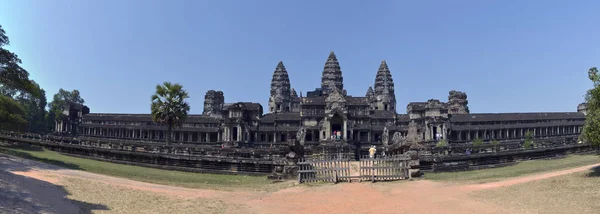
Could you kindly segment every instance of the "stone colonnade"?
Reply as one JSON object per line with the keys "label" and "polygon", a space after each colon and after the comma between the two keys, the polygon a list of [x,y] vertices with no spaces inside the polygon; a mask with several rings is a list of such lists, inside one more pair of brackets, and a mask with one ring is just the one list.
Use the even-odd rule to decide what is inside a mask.
{"label": "stone colonnade", "polygon": [[456,140],[461,141],[470,141],[475,139],[490,140],[515,139],[524,138],[527,132],[531,132],[535,138],[549,137],[561,135],[576,134],[580,134],[582,130],[582,126],[555,126],[551,127],[527,128],[514,128],[500,129],[478,130],[473,130],[455,131],[457,136]]}
{"label": "stone colonnade", "polygon": [[[90,136],[108,137],[117,138],[126,138],[146,140],[165,140],[166,130],[154,130],[136,129],[114,128],[83,128],[83,135]],[[175,139],[176,141],[189,142],[219,142],[221,138],[221,132],[203,132],[181,131],[171,131],[172,139]]]}

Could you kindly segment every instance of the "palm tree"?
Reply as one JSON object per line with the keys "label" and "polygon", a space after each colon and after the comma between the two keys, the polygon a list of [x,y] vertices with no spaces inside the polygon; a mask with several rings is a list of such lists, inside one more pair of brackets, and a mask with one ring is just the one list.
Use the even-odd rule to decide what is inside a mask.
{"label": "palm tree", "polygon": [[173,84],[169,82],[165,82],[161,85],[156,85],[156,93],[151,97],[152,101],[151,108],[152,118],[154,122],[167,125],[168,127],[165,140],[168,145],[172,137],[171,132],[175,126],[181,127],[186,118],[190,108],[189,104],[183,99],[189,98],[188,94],[180,84]]}

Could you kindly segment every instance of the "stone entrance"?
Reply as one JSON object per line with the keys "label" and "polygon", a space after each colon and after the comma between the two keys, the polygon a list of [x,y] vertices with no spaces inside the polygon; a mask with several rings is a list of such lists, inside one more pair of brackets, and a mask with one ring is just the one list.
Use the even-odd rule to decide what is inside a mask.
{"label": "stone entrance", "polygon": [[341,133],[345,133],[346,129],[345,131],[343,124],[344,126],[344,121],[342,117],[336,114],[331,118],[330,125],[330,130],[333,132],[341,131]]}

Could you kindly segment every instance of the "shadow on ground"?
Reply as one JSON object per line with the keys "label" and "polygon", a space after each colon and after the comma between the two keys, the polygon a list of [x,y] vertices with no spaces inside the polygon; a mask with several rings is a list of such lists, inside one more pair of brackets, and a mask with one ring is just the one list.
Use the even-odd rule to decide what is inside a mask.
{"label": "shadow on ground", "polygon": [[74,213],[92,213],[91,210],[109,210],[106,205],[98,204],[94,204],[73,200],[66,197],[70,194],[61,186],[55,185],[51,183],[15,174],[1,169],[0,174],[0,213],[63,213],[67,214]]}
{"label": "shadow on ground", "polygon": [[591,172],[586,175],[589,177],[600,177],[600,166],[596,166],[598,167],[593,167],[591,170],[590,168]]}
{"label": "shadow on ground", "polygon": [[[22,144],[0,144],[0,154],[6,154],[26,159],[46,163],[48,163],[37,167],[48,170],[57,170],[63,168],[76,169],[80,169],[79,165],[67,163],[60,161],[37,157],[33,156],[28,153],[19,151],[11,150],[9,149],[16,149],[28,151],[43,151],[43,148],[41,147],[34,146]],[[24,163],[24,161],[19,161],[15,159],[10,161],[15,162],[15,164],[6,165],[3,160],[9,156],[0,156],[0,163],[4,164],[0,168],[1,169],[7,171],[26,171],[30,170],[30,164]],[[21,164],[17,164],[16,162],[21,162]]]}

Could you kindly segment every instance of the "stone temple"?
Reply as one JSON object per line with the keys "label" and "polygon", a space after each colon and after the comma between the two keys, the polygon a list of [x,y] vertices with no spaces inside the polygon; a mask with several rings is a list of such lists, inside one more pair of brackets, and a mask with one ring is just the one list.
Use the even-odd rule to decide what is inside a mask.
{"label": "stone temple", "polygon": [[[266,110],[258,103],[248,102],[226,103],[223,92],[211,90],[206,92],[203,113],[199,115],[189,115],[183,126],[174,130],[173,137],[176,142],[190,144],[202,144],[265,145],[282,144],[299,136],[303,136],[303,142],[317,144],[332,140],[332,134],[340,131],[339,141],[364,148],[373,145],[382,145],[384,136],[394,136],[396,132],[403,137],[409,135],[409,127],[416,127],[416,131],[410,132],[419,141],[426,143],[433,143],[443,139],[450,144],[471,142],[476,139],[486,141],[497,140],[501,141],[523,139],[526,132],[531,132],[535,138],[576,137],[581,133],[585,118],[586,104],[580,104],[575,112],[503,113],[470,113],[466,92],[450,91],[446,102],[434,99],[423,102],[412,102],[407,105],[405,114],[398,113],[392,74],[385,61],[382,61],[375,75],[374,87],[368,87],[364,96],[349,96],[344,88],[342,69],[335,54],[331,51],[323,68],[320,88],[307,92],[305,96],[299,95],[292,86],[284,62],[278,62],[272,77],[268,106]],[[81,136],[152,141],[163,141],[167,127],[153,123],[150,114],[118,114],[88,113],[77,119],[71,119],[57,123],[56,131],[74,134]],[[296,135],[303,126],[305,135]]]}

